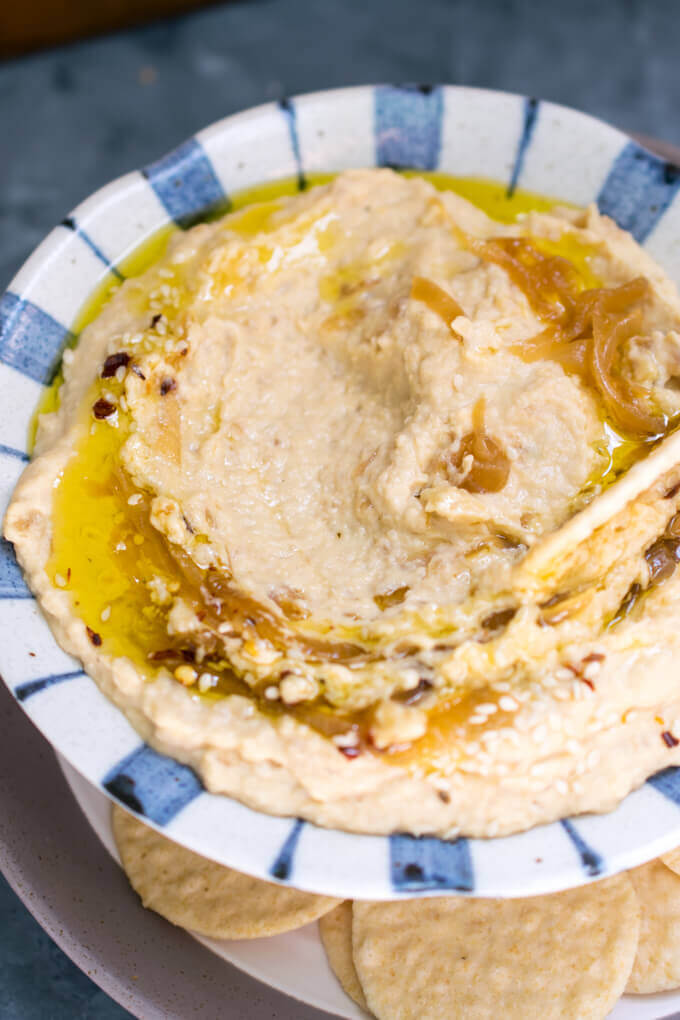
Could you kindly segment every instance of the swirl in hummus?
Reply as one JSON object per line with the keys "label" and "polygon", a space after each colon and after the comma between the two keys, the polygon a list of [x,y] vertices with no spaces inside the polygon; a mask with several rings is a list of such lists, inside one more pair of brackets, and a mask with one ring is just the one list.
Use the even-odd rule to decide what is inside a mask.
{"label": "swirl in hummus", "polygon": [[[159,262],[120,288],[65,357],[59,408],[40,417],[35,458],[17,485],[4,528],[61,645],[81,658],[87,670],[153,746],[194,766],[210,790],[236,797],[257,808],[356,831],[486,835],[509,833],[580,810],[608,810],[650,773],[680,761],[680,694],[674,668],[679,650],[680,477],[671,434],[680,406],[680,303],[674,285],[633,239],[595,209],[532,211],[510,223],[497,221],[457,194],[386,169],[344,172],[328,184],[175,234]],[[575,520],[585,524],[572,542],[553,544]],[[604,519],[588,517],[612,493]]]}

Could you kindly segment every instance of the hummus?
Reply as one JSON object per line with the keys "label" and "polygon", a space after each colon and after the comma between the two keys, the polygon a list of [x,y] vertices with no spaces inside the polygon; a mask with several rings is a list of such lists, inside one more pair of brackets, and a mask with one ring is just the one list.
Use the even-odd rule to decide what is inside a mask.
{"label": "hummus", "polygon": [[671,431],[680,407],[680,301],[672,282],[632,239],[594,209],[530,211],[513,222],[498,222],[456,193],[386,170],[351,171],[298,196],[264,203],[172,236],[164,256],[143,274],[125,282],[65,357],[59,408],[40,417],[35,456],[18,485],[3,525],[55,634],[154,747],[195,767],[210,790],[239,798],[253,807],[354,831],[496,836],[581,811],[607,811],[653,771],[680,762],[680,696],[674,667],[679,651],[680,469]]}

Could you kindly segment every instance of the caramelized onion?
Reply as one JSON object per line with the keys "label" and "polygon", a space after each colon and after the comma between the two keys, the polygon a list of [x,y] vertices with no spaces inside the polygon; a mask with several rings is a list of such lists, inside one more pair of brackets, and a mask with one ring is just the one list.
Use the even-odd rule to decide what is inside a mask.
{"label": "caramelized onion", "polygon": [[469,471],[461,482],[460,487],[471,493],[490,493],[500,491],[506,484],[510,469],[510,461],[500,444],[491,436],[484,432],[473,431],[463,436],[456,457],[456,467],[462,467],[465,456],[472,454],[473,461]]}
{"label": "caramelized onion", "polygon": [[668,424],[666,417],[649,407],[649,391],[620,375],[618,362],[623,344],[638,333],[642,325],[644,301],[649,297],[650,287],[646,279],[639,277],[617,287],[581,290],[577,271],[569,261],[561,256],[544,254],[524,238],[495,238],[487,241],[470,240],[470,248],[483,259],[500,265],[525,295],[536,315],[546,324],[546,328],[530,340],[513,346],[513,350],[529,362],[545,357],[555,360],[570,374],[575,374],[598,391],[608,416],[619,430],[635,438],[647,438],[664,432]]}
{"label": "caramelized onion", "polygon": [[594,382],[613,421],[622,431],[643,436],[652,436],[663,432],[667,424],[666,416],[653,413],[646,405],[646,395],[644,389],[615,373],[615,362],[623,343],[638,333],[642,319],[642,310],[640,303],[649,293],[649,285],[645,279],[637,278],[624,285],[609,290],[601,289],[593,304],[592,317],[593,342],[591,356]]}
{"label": "caramelized onion", "polygon": [[473,429],[462,437],[457,451],[450,459],[451,466],[462,471],[466,457],[471,456],[473,461],[468,471],[458,486],[472,493],[487,493],[498,492],[506,485],[509,474],[511,463],[501,444],[484,430],[484,398],[476,401],[472,417]]}
{"label": "caramelized onion", "polygon": [[573,313],[574,297],[578,290],[579,279],[577,271],[571,262],[562,256],[544,254],[525,238],[493,238],[486,241],[471,240],[471,249],[484,260],[496,263],[504,269],[510,278],[523,292],[532,308],[541,320],[561,326],[565,326]]}
{"label": "caramelized onion", "polygon": [[447,292],[432,280],[419,276],[414,276],[411,288],[411,298],[422,302],[433,312],[443,320],[456,338],[460,340],[460,335],[453,329],[452,322],[459,316],[465,315],[462,308]]}
{"label": "caramelized onion", "polygon": [[403,603],[409,591],[409,586],[402,586],[386,592],[377,594],[373,598],[376,605],[382,611],[393,606]]}

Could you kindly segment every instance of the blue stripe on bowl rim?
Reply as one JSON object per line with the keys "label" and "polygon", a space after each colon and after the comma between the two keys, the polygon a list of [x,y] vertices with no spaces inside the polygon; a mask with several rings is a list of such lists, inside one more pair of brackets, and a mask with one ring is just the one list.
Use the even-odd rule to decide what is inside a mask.
{"label": "blue stripe on bowl rim", "polygon": [[290,142],[297,169],[297,182],[298,190],[302,191],[307,188],[307,176],[303,168],[303,164],[297,122],[297,113],[294,99],[285,97],[280,99],[278,105],[285,119],[290,138]]}
{"label": "blue stripe on bowl rim", "polygon": [[680,767],[671,766],[658,772],[647,780],[648,784],[665,797],[680,807]]}
{"label": "blue stripe on bowl rim", "polygon": [[197,775],[190,767],[156,751],[147,744],[143,744],[121,761],[112,766],[101,781],[102,787],[119,802],[139,815],[160,826],[165,826],[185,807],[203,792],[204,787]]}
{"label": "blue stripe on bowl rim", "polygon": [[390,865],[390,880],[395,893],[431,891],[439,890],[443,891],[474,892],[475,884],[473,860],[468,839],[460,837],[449,841],[433,837],[416,837],[404,834],[396,834],[389,837]]}
{"label": "blue stripe on bowl rim", "polygon": [[24,577],[15,555],[13,546],[0,535],[0,600],[13,599],[33,599],[33,595],[25,582]]}
{"label": "blue stripe on bowl rim", "polygon": [[523,103],[523,119],[522,132],[518,141],[513,167],[507,187],[507,197],[513,197],[518,181],[522,171],[526,154],[532,142],[534,130],[539,113],[540,103],[535,97],[525,97]]}
{"label": "blue stripe on bowl rim", "polygon": [[61,221],[62,226],[78,235],[107,269],[117,280],[121,281],[125,278],[118,268],[105,254],[100,247],[93,239],[90,235],[77,221],[74,214],[72,214]]}
{"label": "blue stripe on bowl rim", "polygon": [[7,456],[27,463],[30,461],[30,457],[27,452],[5,444],[0,442],[0,456]]}
{"label": "blue stripe on bowl rim", "polygon": [[442,87],[425,85],[387,85],[376,87],[374,94],[375,161],[377,166],[416,169],[432,171],[439,167],[444,109],[444,95]]}
{"label": "blue stripe on bowl rim", "polygon": [[625,146],[614,163],[597,197],[598,208],[617,222],[619,226],[628,231],[641,245],[648,238],[667,210],[680,189],[680,168],[645,149],[632,139]]}
{"label": "blue stripe on bowl rim", "polygon": [[142,172],[156,193],[171,219],[185,229],[198,220],[218,210],[228,211],[229,200],[223,189],[213,164],[199,141],[192,137],[165,156],[144,168]]}
{"label": "blue stripe on bowl rim", "polygon": [[301,834],[307,823],[302,819],[296,819],[292,825],[288,835],[276,856],[269,870],[269,876],[280,882],[292,882],[294,878],[295,857]]}
{"label": "blue stripe on bowl rim", "polygon": [[572,819],[562,819],[560,823],[579,855],[584,872],[590,877],[599,877],[606,871],[606,863],[604,857],[596,850],[587,843],[580,833],[576,825]]}
{"label": "blue stripe on bowl rim", "polygon": [[58,369],[64,347],[73,339],[70,330],[37,305],[8,290],[0,299],[0,361],[43,385],[49,385]]}
{"label": "blue stripe on bowl rim", "polygon": [[32,680],[20,683],[14,690],[14,695],[18,701],[23,702],[36,695],[41,693],[49,688],[68,681],[86,676],[85,672],[82,668],[58,674],[52,674]]}
{"label": "blue stripe on bowl rim", "polygon": [[[381,85],[372,87],[376,165],[436,170],[440,168],[442,135],[448,86]],[[597,197],[599,207],[642,242],[649,237],[674,200],[680,187],[680,170],[630,140],[623,145]],[[395,834],[390,837],[360,837],[378,839],[387,853],[380,895],[421,894],[454,891],[483,894],[475,885],[475,839],[444,840]],[[143,744],[119,762],[113,763],[100,783],[107,793],[157,826],[164,827],[198,796],[208,796],[193,770]],[[194,137],[142,171],[170,219],[183,227],[219,208],[226,210],[229,201],[210,158]],[[0,301],[0,360],[42,384],[52,379],[62,348],[73,338],[67,328],[19,293],[9,291]],[[590,879],[609,872],[612,860],[602,848],[586,842],[573,818],[554,824],[577,852],[582,873]],[[297,881],[296,857],[305,829],[321,831],[299,819],[291,821],[288,834],[269,865],[268,878],[277,881]],[[510,195],[521,175],[523,163],[532,143],[536,121],[548,104],[517,97],[524,104],[521,130],[517,138],[507,185]],[[0,544],[0,598],[30,598],[9,543]],[[67,688],[69,680],[84,675],[81,669],[25,681],[13,691],[28,712],[44,690]],[[306,174],[298,138],[297,117],[305,102],[319,99],[312,96],[280,101],[279,111],[286,119],[297,166],[299,187],[306,187]],[[648,784],[680,807],[680,769],[669,768],[648,779]],[[109,271],[122,275],[111,260],[71,215],[62,225],[78,234]],[[0,445],[0,452],[24,460],[28,456],[16,447]],[[107,703],[107,711],[118,711]]]}

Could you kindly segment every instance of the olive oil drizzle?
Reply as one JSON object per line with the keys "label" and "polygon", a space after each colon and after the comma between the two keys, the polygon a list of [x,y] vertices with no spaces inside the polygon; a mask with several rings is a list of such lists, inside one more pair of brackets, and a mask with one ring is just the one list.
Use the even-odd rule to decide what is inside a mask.
{"label": "olive oil drizzle", "polygon": [[[153,596],[154,579],[160,579],[169,590],[182,595],[202,618],[206,628],[217,630],[221,619],[235,622],[236,628],[281,650],[289,648],[292,640],[309,659],[360,664],[380,657],[361,644],[318,639],[291,628],[284,612],[278,613],[250,599],[216,574],[191,577],[197,569],[186,555],[179,564],[149,522],[147,494],[139,494],[120,467],[118,454],[126,433],[126,415],[119,411],[118,429],[104,421],[83,420],[83,442],[57,481],[54,498],[55,531],[48,573],[55,585],[69,591],[75,610],[93,632],[101,636],[105,653],[131,658],[146,679],[153,680],[163,666],[196,661],[196,652],[185,640],[168,638],[168,604]],[[272,715],[288,712],[327,736],[355,729],[364,748],[371,710],[347,714],[325,702],[323,695],[313,703],[286,707],[265,697],[263,688],[254,689],[235,673],[216,640],[196,669],[213,679],[207,690],[192,688],[192,693],[209,701],[238,693],[255,700],[262,710]],[[549,211],[556,202],[518,190],[509,198],[499,183],[477,179],[456,179],[445,175],[416,172],[440,189],[459,193],[498,220],[510,223],[531,210]],[[296,182],[291,179],[247,190],[233,199],[229,226],[248,238],[265,230],[285,197],[297,192]],[[614,480],[619,470],[645,452],[645,445],[628,441],[609,423],[605,423],[605,441],[610,466],[592,485],[601,487]],[[119,265],[124,277],[137,276],[161,257],[176,227],[165,227]],[[114,276],[104,278],[72,326],[76,336],[95,319],[121,283]],[[38,414],[52,412],[59,407],[60,374],[43,398],[31,429],[34,439]],[[123,384],[115,378],[95,383],[87,401],[90,408],[106,389],[119,397]],[[570,253],[588,285],[592,285],[588,266],[589,252],[581,249]],[[380,610],[401,602],[402,589],[375,597]],[[311,185],[328,182],[334,175],[317,175],[309,179]],[[206,595],[214,600],[213,617],[206,607]],[[132,506],[130,496],[142,496]]]}

